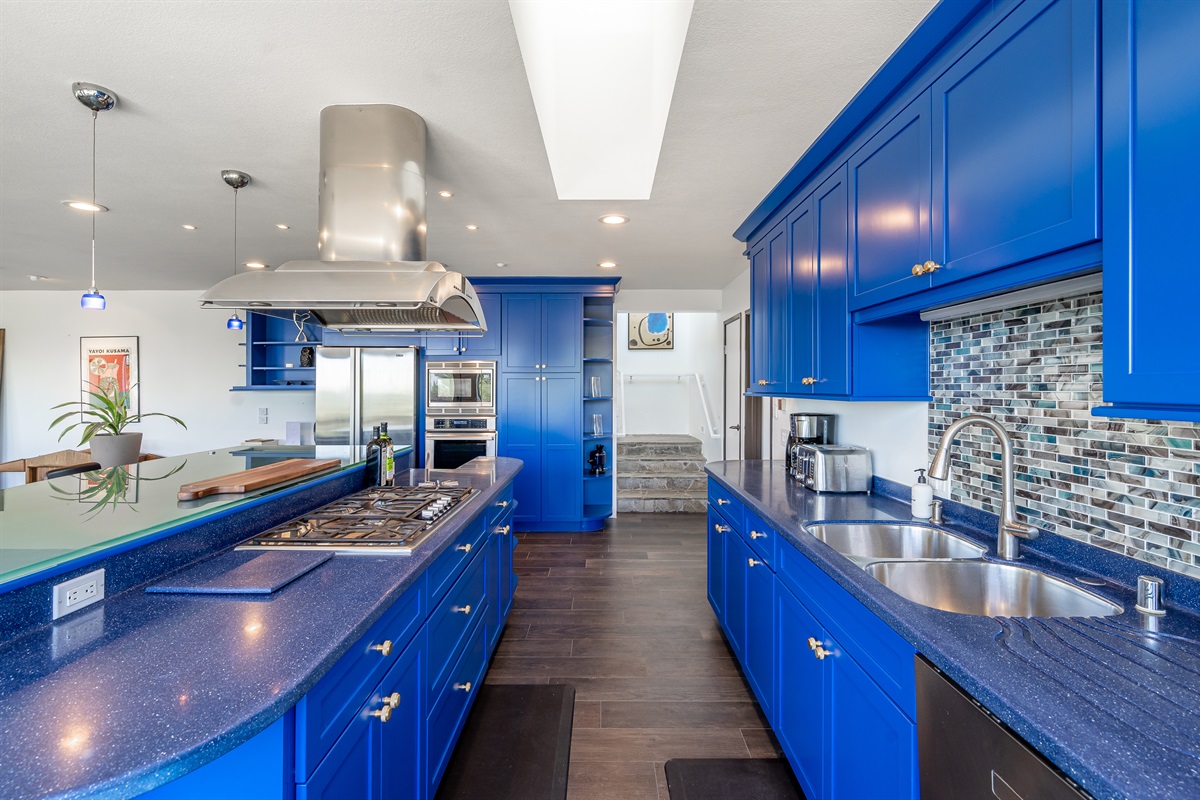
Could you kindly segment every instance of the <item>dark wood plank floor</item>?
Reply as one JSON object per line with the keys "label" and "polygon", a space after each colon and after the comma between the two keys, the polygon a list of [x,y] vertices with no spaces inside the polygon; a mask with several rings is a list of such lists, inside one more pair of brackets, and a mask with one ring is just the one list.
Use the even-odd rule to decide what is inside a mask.
{"label": "dark wood plank floor", "polygon": [[663,764],[671,758],[775,757],[779,750],[723,638],[706,596],[706,517],[699,514],[622,514],[603,531],[589,534],[543,533],[521,534],[513,565],[520,579],[510,619],[486,679],[490,683],[562,683],[574,685],[577,692],[571,752],[568,800],[668,800]]}

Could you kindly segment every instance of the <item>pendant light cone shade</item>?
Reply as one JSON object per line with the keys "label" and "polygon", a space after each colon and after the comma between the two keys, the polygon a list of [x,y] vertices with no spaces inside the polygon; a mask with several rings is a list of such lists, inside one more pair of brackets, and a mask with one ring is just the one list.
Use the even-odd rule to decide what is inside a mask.
{"label": "pendant light cone shade", "polygon": [[[251,181],[251,177],[246,173],[236,170],[222,170],[222,180],[234,189],[233,239],[233,273],[236,277],[237,271],[237,200],[238,190],[248,185]],[[244,322],[235,311],[227,321],[226,326],[228,330],[240,331],[244,329]]]}
{"label": "pendant light cone shade", "polygon": [[[91,110],[93,122],[92,141],[92,199],[90,204],[78,204],[71,206],[94,212],[109,210],[96,202],[96,121],[100,112],[112,110],[117,102],[117,96],[109,90],[97,85],[76,81],[72,86],[73,95],[83,105]],[[89,310],[105,310],[106,300],[96,287],[95,230],[95,212],[91,220],[91,288],[81,296],[80,307]]]}

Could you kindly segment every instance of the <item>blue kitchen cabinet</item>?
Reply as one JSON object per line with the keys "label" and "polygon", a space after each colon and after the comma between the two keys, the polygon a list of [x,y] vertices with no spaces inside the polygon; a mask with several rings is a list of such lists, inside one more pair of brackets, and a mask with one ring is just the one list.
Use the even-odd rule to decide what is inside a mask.
{"label": "blue kitchen cabinet", "polygon": [[1196,298],[1200,293],[1200,271],[1194,267],[1194,246],[1188,234],[1200,216],[1196,187],[1200,182],[1200,164],[1195,155],[1200,129],[1200,3],[1163,0],[1130,0],[1103,4],[1104,264],[1104,399],[1113,406],[1094,409],[1095,414],[1139,418],[1200,421],[1200,360],[1196,355]]}
{"label": "blue kitchen cabinet", "polygon": [[502,376],[498,410],[499,414],[498,453],[502,456],[520,459],[524,465],[514,478],[513,486],[514,496],[518,504],[513,518],[518,530],[540,522],[542,501],[541,425],[542,411],[541,375],[529,373],[507,373]]}
{"label": "blue kitchen cabinet", "polygon": [[808,378],[816,373],[816,327],[817,323],[816,294],[818,275],[816,254],[817,226],[813,198],[809,197],[788,215],[786,222],[788,230],[790,257],[789,281],[786,296],[788,311],[787,317],[791,332],[786,356],[785,387],[788,395],[811,391]]}
{"label": "blue kitchen cabinet", "polygon": [[774,719],[776,678],[775,669],[776,643],[775,606],[776,578],[769,565],[751,550],[746,557],[746,576],[745,581],[746,603],[746,631],[744,669],[746,677],[767,719]]}
{"label": "blue kitchen cabinet", "polygon": [[722,620],[730,645],[738,659],[744,666],[746,661],[747,611],[747,585],[748,573],[747,562],[752,555],[748,547],[737,532],[726,533],[725,546],[725,612]]}
{"label": "blue kitchen cabinet", "polygon": [[932,227],[935,259],[942,267],[931,275],[934,287],[1099,239],[1098,164],[1097,3],[1068,0],[1026,0],[940,77],[932,86],[933,178]]}
{"label": "blue kitchen cabinet", "polygon": [[762,238],[761,243],[753,247],[751,258],[751,284],[752,302],[751,325],[751,392],[768,395],[784,393],[786,381],[788,290],[788,230],[782,220]]}
{"label": "blue kitchen cabinet", "polygon": [[486,578],[488,601],[486,629],[487,647],[489,655],[494,651],[499,641],[512,605],[515,586],[513,567],[513,553],[517,540],[513,532],[513,516],[510,499],[503,511],[489,525],[488,539],[489,555],[489,565]]}
{"label": "blue kitchen cabinet", "polygon": [[827,671],[809,644],[810,638],[820,641],[825,639],[824,629],[790,590],[781,586],[777,592],[776,604],[777,634],[779,646],[779,679],[777,689],[776,714],[772,727],[807,798],[814,800],[825,797],[824,740],[826,730],[821,721],[828,719],[827,702]]}
{"label": "blue kitchen cabinet", "polygon": [[246,385],[232,387],[232,391],[279,391],[314,390],[316,374],[315,366],[301,367],[302,348],[321,346],[324,330],[310,321],[297,326],[292,320],[254,312],[246,312],[244,365],[246,372]]}
{"label": "blue kitchen cabinet", "polygon": [[308,781],[296,786],[296,800],[337,800],[348,797],[378,800],[381,796],[380,722],[370,713],[382,705],[380,697],[373,697],[361,708]]}
{"label": "blue kitchen cabinet", "polygon": [[714,613],[719,621],[724,618],[726,606],[725,600],[726,592],[726,541],[733,528],[710,504],[708,511],[707,556],[707,595]]}
{"label": "blue kitchen cabinet", "polygon": [[503,369],[509,371],[578,372],[581,368],[583,302],[581,294],[573,293],[520,294],[506,293],[503,297]]}
{"label": "blue kitchen cabinet", "polygon": [[930,277],[913,275],[913,265],[922,265],[931,258],[931,148],[930,93],[926,90],[888,122],[851,156],[848,167],[850,189],[852,242],[851,253],[852,292],[850,307],[856,309],[893,299],[926,289],[930,286]]}
{"label": "blue kitchen cabinet", "polygon": [[440,333],[430,333],[425,335],[425,352],[427,357],[438,357],[450,359],[474,359],[497,358],[501,353],[503,310],[502,296],[494,293],[478,293],[478,297],[488,329],[481,335]]}

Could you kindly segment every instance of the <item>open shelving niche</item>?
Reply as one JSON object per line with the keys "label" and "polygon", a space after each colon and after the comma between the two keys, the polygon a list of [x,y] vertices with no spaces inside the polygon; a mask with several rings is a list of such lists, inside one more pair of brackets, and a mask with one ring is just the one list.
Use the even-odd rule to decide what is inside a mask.
{"label": "open shelving niche", "polygon": [[[583,301],[583,432],[584,453],[583,518],[593,520],[601,520],[612,516],[615,506],[616,469],[613,430],[613,411],[615,332],[614,301],[612,296],[584,296]],[[592,475],[585,459],[598,446],[603,446],[607,454],[606,473],[602,475]],[[601,416],[602,434],[594,434],[593,417],[596,413]],[[593,377],[599,381],[599,396],[593,396],[591,389]]]}
{"label": "open shelving niche", "polygon": [[230,391],[311,391],[315,389],[316,375],[315,367],[300,367],[301,348],[322,345],[323,329],[310,321],[303,326],[309,341],[295,341],[298,329],[291,319],[249,311],[246,316],[244,349],[246,384],[232,387]]}

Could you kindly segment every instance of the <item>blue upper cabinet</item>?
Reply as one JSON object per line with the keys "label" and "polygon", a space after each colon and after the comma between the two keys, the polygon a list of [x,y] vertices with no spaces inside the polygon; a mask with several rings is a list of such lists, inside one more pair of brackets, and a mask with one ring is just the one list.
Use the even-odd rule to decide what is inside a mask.
{"label": "blue upper cabinet", "polygon": [[788,231],[784,222],[780,222],[763,238],[761,247],[755,249],[751,259],[752,306],[756,312],[751,317],[753,349],[751,384],[754,389],[765,394],[784,393],[786,381],[785,367],[787,355],[788,299]]}
{"label": "blue upper cabinet", "polygon": [[792,395],[810,391],[809,377],[816,373],[816,301],[818,275],[816,253],[817,231],[813,200],[809,197],[787,217],[790,246],[790,271],[787,295],[789,324],[791,328],[790,346],[786,355],[786,391]]}
{"label": "blue upper cabinet", "polygon": [[1198,143],[1200,139],[1200,3],[1168,0],[1133,0],[1105,3],[1103,13],[1104,101],[1104,398],[1114,407],[1097,409],[1094,413],[1171,420],[1200,420],[1200,360],[1196,355],[1196,299],[1200,294],[1200,270],[1195,269],[1194,245],[1189,234],[1200,216]]}
{"label": "blue upper cabinet", "polygon": [[503,367],[507,370],[534,371],[538,369],[541,362],[542,335],[541,330],[541,294],[504,294],[503,299],[503,316],[506,323],[502,332],[503,342]]}
{"label": "blue upper cabinet", "polygon": [[426,355],[455,359],[471,359],[494,358],[501,354],[502,307],[502,299],[500,295],[479,293],[478,297],[489,330],[479,336],[463,334],[429,334],[425,336]]}
{"label": "blue upper cabinet", "polygon": [[559,294],[505,294],[503,300],[503,366],[507,371],[579,372],[581,367],[582,327],[582,298],[580,294],[563,293]]}
{"label": "blue upper cabinet", "polygon": [[938,79],[932,88],[934,260],[941,266],[932,276],[934,286],[1043,256],[1098,239],[1098,159],[1097,4],[1083,0],[1026,0]]}
{"label": "blue upper cabinet", "polygon": [[853,246],[852,251],[853,298],[852,307],[859,308],[889,300],[929,288],[930,278],[913,274],[913,265],[922,265],[931,258],[931,149],[930,94],[927,90],[901,111],[852,156],[848,166],[851,189]]}

